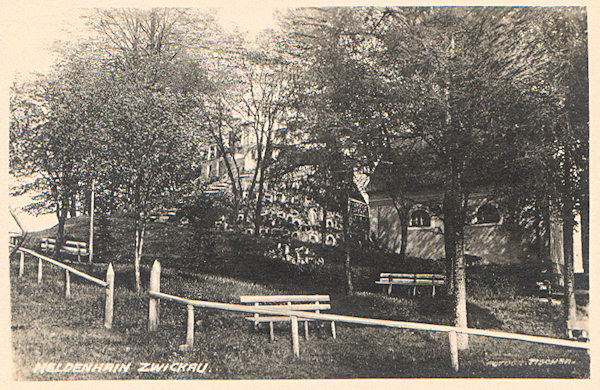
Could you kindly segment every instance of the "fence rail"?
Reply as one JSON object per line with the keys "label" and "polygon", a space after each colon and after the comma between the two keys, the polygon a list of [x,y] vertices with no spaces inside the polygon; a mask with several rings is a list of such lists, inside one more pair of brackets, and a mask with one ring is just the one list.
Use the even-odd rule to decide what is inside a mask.
{"label": "fence rail", "polygon": [[[104,326],[109,329],[112,328],[114,304],[114,269],[111,262],[106,270],[106,281],[94,277],[56,260],[38,253],[30,249],[19,247],[16,253],[20,253],[19,270],[19,277],[24,276],[24,254],[26,253],[38,259],[38,269],[37,282],[41,285],[43,274],[43,263],[44,261],[65,270],[65,298],[70,298],[71,292],[70,273],[74,274],[99,286],[105,288],[106,292],[105,303],[105,311]],[[10,246],[15,247],[12,244]]]}
{"label": "fence rail", "polygon": [[186,305],[188,314],[187,329],[187,347],[193,347],[194,329],[193,325],[194,307],[208,308],[236,312],[252,313],[290,317],[292,324],[292,346],[295,356],[299,357],[297,319],[307,319],[350,323],[363,325],[440,332],[448,333],[452,366],[455,371],[459,371],[458,358],[457,333],[479,336],[498,338],[580,349],[590,350],[590,343],[548,337],[519,334],[500,331],[466,328],[443,325],[357,317],[334,314],[328,314],[291,310],[283,308],[279,309],[270,309],[264,306],[260,307],[189,299],[160,292],[160,263],[155,260],[150,276],[150,289],[148,293],[150,298],[149,331],[156,331],[159,325],[158,310],[158,299],[167,300]]}

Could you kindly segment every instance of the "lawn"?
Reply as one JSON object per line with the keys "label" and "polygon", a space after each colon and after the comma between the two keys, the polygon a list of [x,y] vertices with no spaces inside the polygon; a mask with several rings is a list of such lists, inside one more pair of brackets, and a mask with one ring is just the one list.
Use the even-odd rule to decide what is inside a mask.
{"label": "lawn", "polygon": [[[446,334],[338,324],[336,340],[332,339],[327,324],[311,324],[310,340],[300,339],[300,359],[294,361],[291,349],[289,324],[276,325],[274,342],[269,341],[268,329],[254,330],[242,313],[196,309],[195,349],[183,352],[178,346],[185,343],[186,310],[183,306],[168,302],[161,302],[161,325],[156,333],[147,332],[148,299],[132,292],[132,268],[127,254],[114,248],[125,247],[129,231],[126,223],[114,223],[121,227],[113,230],[114,247],[107,254],[115,259],[116,278],[114,327],[110,330],[103,329],[104,290],[72,276],[71,299],[63,299],[62,274],[56,267],[45,266],[43,284],[37,285],[35,275],[37,262],[28,257],[24,278],[18,278],[17,261],[11,261],[11,289],[12,329],[16,379],[27,380],[120,378],[124,379],[347,378],[480,377],[589,377],[589,355],[586,351],[481,337],[471,337],[470,349],[460,355],[460,371],[457,375],[450,367],[448,342]],[[147,284],[149,264],[157,257],[163,265],[161,291],[179,296],[223,302],[239,302],[239,295],[260,294],[322,293],[331,295],[332,313],[398,320],[444,324],[451,324],[450,304],[442,295],[433,299],[425,294],[411,298],[402,293],[389,297],[380,293],[373,283],[377,274],[393,260],[384,256],[356,256],[354,279],[357,293],[349,298],[343,294],[340,255],[334,250],[325,251],[326,264],[318,268],[299,268],[287,263],[279,264],[260,255],[272,242],[229,233],[193,232],[191,228],[156,224],[150,229],[142,279]],[[565,332],[559,320],[561,307],[534,299],[522,285],[522,272],[481,267],[469,271],[469,327],[560,337]],[[127,373],[34,373],[36,363],[132,363]],[[137,371],[146,363],[205,363],[203,372],[175,372],[168,369],[160,374]],[[69,234],[74,238],[84,239],[86,220],[70,221]],[[80,269],[103,279],[106,263],[91,266],[77,265]],[[42,234],[31,236],[29,246],[35,249],[36,241]]]}

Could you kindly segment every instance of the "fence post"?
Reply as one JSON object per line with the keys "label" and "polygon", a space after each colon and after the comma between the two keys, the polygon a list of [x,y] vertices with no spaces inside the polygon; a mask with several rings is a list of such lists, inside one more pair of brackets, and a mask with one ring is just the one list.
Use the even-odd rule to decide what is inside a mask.
{"label": "fence post", "polygon": [[455,372],[459,372],[459,357],[458,352],[457,335],[455,331],[451,331],[447,334],[449,335],[449,339],[450,351],[452,368],[453,368]]}
{"label": "fence post", "polygon": [[71,297],[70,284],[70,274],[69,270],[65,270],[65,298],[68,299]]}
{"label": "fence post", "polygon": [[19,277],[22,277],[24,274],[24,251],[23,253],[22,251],[18,253],[20,253],[19,270]]}
{"label": "fence post", "polygon": [[291,325],[292,341],[292,345],[294,356],[295,358],[299,358],[300,354],[299,349],[299,343],[298,324],[298,320],[296,316],[292,316],[291,319]]}
{"label": "fence post", "polygon": [[76,243],[77,251],[77,261],[80,262],[81,262],[81,258],[80,255],[81,253],[80,246],[79,242]]}
{"label": "fence post", "polygon": [[115,276],[114,269],[110,262],[106,274],[106,283],[107,281],[105,304],[105,320],[104,324],[107,329],[111,329],[113,322],[114,296],[114,280]]}
{"label": "fence post", "polygon": [[42,280],[42,274],[43,270],[42,267],[43,267],[42,263],[42,259],[40,258],[38,258],[38,278],[37,283],[40,284],[41,284]]}
{"label": "fence post", "polygon": [[187,305],[187,311],[188,315],[187,322],[187,330],[186,343],[187,347],[191,349],[193,347],[194,341],[194,306],[192,305]]}
{"label": "fence post", "polygon": [[[159,323],[158,308],[158,299],[150,297],[149,304],[149,331],[157,331]],[[160,292],[160,277],[161,267],[159,262],[156,259],[152,267],[150,274],[150,278],[149,289],[150,292]]]}

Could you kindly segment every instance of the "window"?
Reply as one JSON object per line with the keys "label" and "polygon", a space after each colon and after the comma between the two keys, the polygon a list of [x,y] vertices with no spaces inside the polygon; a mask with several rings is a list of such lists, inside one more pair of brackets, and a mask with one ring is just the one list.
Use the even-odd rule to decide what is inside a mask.
{"label": "window", "polygon": [[217,157],[217,147],[214,145],[210,145],[209,147],[208,158],[209,160],[213,159]]}
{"label": "window", "polygon": [[431,225],[431,218],[428,212],[424,210],[420,209],[411,213],[409,226],[414,227],[430,227]]}
{"label": "window", "polygon": [[327,235],[326,240],[326,245],[333,246],[331,245],[335,246],[336,244],[336,240],[334,236],[332,235]]}
{"label": "window", "polygon": [[500,223],[500,216],[497,208],[493,204],[487,203],[477,209],[475,224]]}

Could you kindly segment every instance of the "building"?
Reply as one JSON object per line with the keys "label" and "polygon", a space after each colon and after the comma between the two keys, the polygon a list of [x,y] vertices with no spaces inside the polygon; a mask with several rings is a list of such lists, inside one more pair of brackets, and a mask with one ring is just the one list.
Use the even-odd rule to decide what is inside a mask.
{"label": "building", "polygon": [[[503,211],[496,202],[487,195],[491,192],[483,188],[478,192],[470,195],[467,206],[468,213],[468,222],[464,229],[465,239],[465,254],[482,264],[511,264],[537,261],[537,253],[531,249],[531,243],[523,240],[523,235],[506,225]],[[440,188],[433,187],[412,191],[406,196],[411,200],[408,215],[407,244],[406,253],[408,257],[439,260],[445,258],[444,239],[444,225],[441,213],[443,194]],[[369,224],[370,235],[382,248],[400,254],[402,233],[400,219],[391,196],[376,183],[370,183],[368,188]],[[551,224],[550,239],[550,261],[545,267],[545,274],[539,278],[546,278],[554,284],[562,284],[561,276],[563,272],[562,226],[559,220],[553,220]],[[584,268],[585,263],[584,243],[580,226],[574,232],[574,267],[577,279],[582,281],[579,285],[587,285],[587,277],[589,270]]]}

